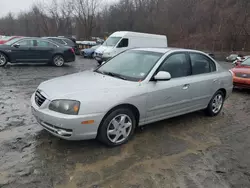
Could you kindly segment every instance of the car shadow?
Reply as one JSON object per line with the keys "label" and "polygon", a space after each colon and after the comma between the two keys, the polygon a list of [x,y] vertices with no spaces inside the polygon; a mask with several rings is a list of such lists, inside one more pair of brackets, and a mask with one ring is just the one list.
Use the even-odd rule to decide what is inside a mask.
{"label": "car shadow", "polygon": [[250,94],[250,89],[240,88],[235,87],[233,90],[233,92],[246,94]]}
{"label": "car shadow", "polygon": [[[135,140],[138,135],[150,134],[158,133],[156,132],[161,133],[164,128],[170,129],[175,128],[173,129],[178,129],[183,127],[183,123],[187,124],[191,119],[192,121],[198,118],[207,119],[211,119],[211,118],[205,115],[204,111],[198,111],[196,112],[195,112],[176,117],[171,118],[142,126],[136,128],[135,134],[132,140]],[[36,139],[40,142],[48,142],[49,144],[54,146],[54,149],[58,150],[62,150],[66,148],[73,150],[76,152],[79,152],[79,149],[85,148],[85,151],[90,149],[91,150],[94,148],[112,148],[105,145],[100,142],[96,139],[96,140],[74,141],[70,141],[58,138],[54,136],[45,130],[41,130],[37,135]]]}

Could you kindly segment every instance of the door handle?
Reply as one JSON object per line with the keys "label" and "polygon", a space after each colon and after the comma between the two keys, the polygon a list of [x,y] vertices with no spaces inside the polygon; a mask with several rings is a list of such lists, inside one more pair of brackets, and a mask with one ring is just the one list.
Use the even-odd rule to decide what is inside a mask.
{"label": "door handle", "polygon": [[214,79],[213,82],[217,82],[218,80],[219,79]]}
{"label": "door handle", "polygon": [[183,90],[187,90],[189,88],[190,84],[186,84],[183,86]]}

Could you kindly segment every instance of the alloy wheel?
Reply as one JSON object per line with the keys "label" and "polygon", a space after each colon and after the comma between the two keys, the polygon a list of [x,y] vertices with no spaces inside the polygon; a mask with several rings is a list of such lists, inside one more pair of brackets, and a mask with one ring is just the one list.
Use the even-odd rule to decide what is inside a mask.
{"label": "alloy wheel", "polygon": [[212,109],[213,113],[217,114],[221,109],[223,104],[223,96],[221,94],[217,94],[214,98],[212,104]]}
{"label": "alloy wheel", "polygon": [[6,57],[4,55],[0,54],[0,66],[5,65],[7,61]]}
{"label": "alloy wheel", "polygon": [[122,142],[127,139],[127,138],[130,134],[132,129],[132,121],[130,117],[128,115],[124,114],[120,114],[113,118],[110,122],[107,129],[107,136],[109,140],[113,143],[118,144]]}
{"label": "alloy wheel", "polygon": [[57,66],[62,66],[64,64],[64,60],[63,57],[59,56],[56,56],[54,59],[54,64]]}

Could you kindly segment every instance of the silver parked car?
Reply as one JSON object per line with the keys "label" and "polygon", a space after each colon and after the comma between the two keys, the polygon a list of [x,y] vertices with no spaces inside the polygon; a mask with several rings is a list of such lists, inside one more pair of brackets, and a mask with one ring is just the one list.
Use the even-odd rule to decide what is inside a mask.
{"label": "silver parked car", "polygon": [[232,62],[238,59],[236,58],[240,56],[237,54],[232,54],[227,57],[226,58],[227,61]]}
{"label": "silver parked car", "polygon": [[232,74],[228,71],[224,70],[211,58],[203,52],[191,50],[165,48],[167,49],[155,48],[149,48],[147,49],[137,49],[129,50],[109,60],[94,71],[87,71],[57,78],[41,83],[31,98],[33,113],[39,123],[48,131],[54,135],[67,140],[80,140],[93,139],[97,138],[104,143],[111,146],[115,146],[123,144],[129,140],[134,133],[136,127],[173,117],[192,112],[205,109],[210,116],[215,116],[221,111],[225,99],[231,94],[233,86],[232,81]]}

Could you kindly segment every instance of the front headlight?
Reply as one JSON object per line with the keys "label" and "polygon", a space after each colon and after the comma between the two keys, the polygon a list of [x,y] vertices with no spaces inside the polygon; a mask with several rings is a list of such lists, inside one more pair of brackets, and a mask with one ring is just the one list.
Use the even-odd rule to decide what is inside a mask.
{"label": "front headlight", "polygon": [[102,55],[104,56],[102,57],[111,57],[111,53],[106,53]]}
{"label": "front headlight", "polygon": [[73,115],[77,115],[79,111],[80,106],[80,102],[79,101],[71,100],[54,100],[50,103],[49,108],[50,110],[58,112],[64,114]]}

